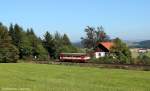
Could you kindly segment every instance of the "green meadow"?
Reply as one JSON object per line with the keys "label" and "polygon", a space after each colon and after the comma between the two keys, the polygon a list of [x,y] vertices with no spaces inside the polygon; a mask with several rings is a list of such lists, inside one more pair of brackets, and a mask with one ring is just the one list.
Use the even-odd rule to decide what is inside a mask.
{"label": "green meadow", "polygon": [[88,67],[68,66],[59,65],[41,64],[35,64],[20,63],[16,64],[0,64],[0,91],[150,91],[150,72],[148,71],[135,71],[131,70],[113,69],[108,69],[92,68]]}

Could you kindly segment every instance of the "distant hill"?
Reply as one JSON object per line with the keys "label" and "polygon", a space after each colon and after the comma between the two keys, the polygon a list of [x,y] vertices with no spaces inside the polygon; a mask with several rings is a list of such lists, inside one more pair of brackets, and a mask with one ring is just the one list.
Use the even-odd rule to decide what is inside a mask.
{"label": "distant hill", "polygon": [[142,41],[138,43],[139,45],[137,46],[144,48],[150,48],[150,40],[144,40],[146,41]]}
{"label": "distant hill", "polygon": [[127,43],[129,46],[129,47],[140,48],[150,48],[150,40],[143,40],[145,41],[136,42],[132,42],[132,44],[130,43],[131,44]]}
{"label": "distant hill", "polygon": [[[139,42],[135,41],[131,41],[125,40],[123,41],[131,48],[150,48],[150,40],[138,41]],[[83,44],[82,46],[81,42],[74,42],[73,45],[80,48],[83,48]]]}
{"label": "distant hill", "polygon": [[130,47],[135,46],[139,45],[138,44],[138,42],[126,40],[123,41]]}
{"label": "distant hill", "polygon": [[71,43],[75,46],[81,48],[83,48],[83,44],[82,46],[81,42],[73,42],[75,43]]}

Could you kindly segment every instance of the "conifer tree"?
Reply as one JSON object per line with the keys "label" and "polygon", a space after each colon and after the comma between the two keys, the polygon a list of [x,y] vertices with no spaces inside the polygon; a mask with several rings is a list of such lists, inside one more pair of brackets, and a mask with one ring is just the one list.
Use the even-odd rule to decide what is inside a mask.
{"label": "conifer tree", "polygon": [[67,34],[64,34],[62,40],[63,40],[63,44],[66,45],[71,45],[71,43],[69,37],[68,38]]}
{"label": "conifer tree", "polygon": [[33,29],[31,28],[32,29],[28,29],[27,32],[27,36],[31,45],[30,46],[32,49],[31,53],[32,51],[32,56],[35,57],[39,58],[39,60],[46,59],[47,59],[48,54],[46,50],[44,48],[42,44],[41,40],[39,40],[39,39],[35,34]]}
{"label": "conifer tree", "polygon": [[10,36],[9,35],[7,27],[3,26],[1,22],[0,27],[0,62],[2,63],[17,62],[18,58],[18,53],[19,53],[17,49],[14,45],[11,44],[12,41]]}
{"label": "conifer tree", "polygon": [[44,39],[43,44],[46,49],[47,51],[48,49],[49,56],[55,58],[56,52],[55,40],[54,39],[52,35],[47,31],[44,36]]}

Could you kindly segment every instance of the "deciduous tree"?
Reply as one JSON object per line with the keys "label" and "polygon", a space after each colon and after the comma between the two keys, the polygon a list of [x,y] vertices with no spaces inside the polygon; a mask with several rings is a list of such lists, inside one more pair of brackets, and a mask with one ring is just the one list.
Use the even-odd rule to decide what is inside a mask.
{"label": "deciduous tree", "polygon": [[81,39],[83,41],[81,41],[85,48],[91,48],[91,49],[95,48],[96,44],[99,42],[110,41],[110,39],[108,35],[104,32],[104,28],[101,26],[102,27],[97,27],[97,29],[96,29],[93,27],[87,26],[87,28],[85,29],[86,35],[85,39],[83,36]]}

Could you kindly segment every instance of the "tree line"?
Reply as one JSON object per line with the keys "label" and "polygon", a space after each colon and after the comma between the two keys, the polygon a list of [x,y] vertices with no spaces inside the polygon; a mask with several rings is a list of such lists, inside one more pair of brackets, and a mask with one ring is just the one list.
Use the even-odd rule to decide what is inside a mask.
{"label": "tree line", "polygon": [[23,29],[20,25],[16,24],[10,24],[9,28],[1,23],[0,24],[0,62],[2,63],[17,62],[18,59],[30,60],[34,60],[45,61],[49,59],[49,58],[54,59],[58,58],[60,52],[76,52],[80,51],[79,49],[72,45],[72,44],[67,34],[61,34],[58,32],[57,32],[54,34],[49,33],[48,31],[44,34],[44,38],[42,39],[39,37],[37,37],[32,28],[28,28],[27,30]]}
{"label": "tree line", "polygon": [[[38,37],[34,32],[33,28],[23,29],[20,25],[16,24],[11,24],[8,27],[0,23],[0,63],[5,63],[16,62],[20,59],[32,61],[46,61],[50,59],[58,59],[61,52],[71,53],[82,52],[87,52],[85,53],[93,52],[95,49],[97,45],[96,44],[100,42],[113,42],[114,45],[113,46],[110,50],[110,55],[108,55],[99,59],[94,59],[94,57],[93,56],[91,60],[94,62],[105,63],[112,63],[127,64],[131,64],[136,62],[137,58],[134,62],[134,60],[132,60],[132,56],[129,48],[126,43],[125,43],[119,38],[111,39],[104,30],[105,29],[101,26],[96,28],[88,26],[88,27],[84,30],[86,34],[87,35],[81,38],[81,42],[83,46],[83,48],[79,48],[73,45],[70,40],[67,34],[61,34],[58,32],[57,31],[53,34],[47,31],[43,36],[43,38]],[[139,59],[141,60],[137,63],[140,63],[145,64],[150,63],[149,60],[150,58],[144,56],[140,56]]]}

